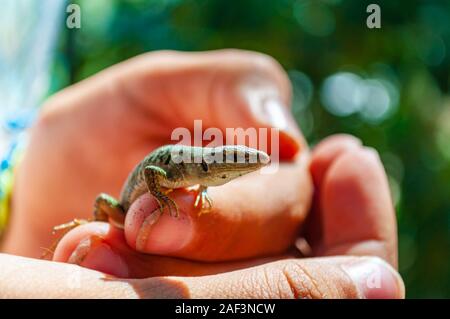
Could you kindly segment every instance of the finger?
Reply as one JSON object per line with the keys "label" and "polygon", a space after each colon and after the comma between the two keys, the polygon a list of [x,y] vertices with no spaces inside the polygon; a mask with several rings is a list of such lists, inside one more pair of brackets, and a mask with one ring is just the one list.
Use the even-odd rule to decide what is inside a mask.
{"label": "finger", "polygon": [[[280,159],[292,159],[304,143],[303,137],[289,111],[291,95],[291,87],[288,77],[281,67],[273,58],[260,53],[238,50],[220,50],[204,52],[193,52],[158,51],[142,55],[116,65],[54,96],[46,105],[42,113],[43,123],[52,122],[58,117],[60,104],[66,104],[65,111],[71,113],[71,118],[83,118],[81,130],[94,132],[95,138],[104,139],[114,138],[123,142],[117,148],[117,152],[121,152],[124,145],[147,145],[148,150],[162,144],[173,143],[171,136],[176,128],[194,129],[194,121],[201,121],[202,130],[209,128],[218,128],[224,135],[227,128],[260,129],[278,128],[280,132]],[[133,157],[143,158],[148,151],[143,147],[133,153]],[[266,144],[270,144],[270,139],[259,136]],[[108,121],[98,121],[97,118],[104,118],[107,113]],[[226,143],[233,144],[231,135]],[[125,113],[128,121],[122,121]]]}
{"label": "finger", "polygon": [[73,265],[21,257],[12,255],[0,254],[0,263],[2,267],[0,274],[0,298],[46,298],[50,299],[67,298],[83,298],[87,299],[98,298],[139,298],[138,292],[128,283],[116,280],[106,280],[105,274]]}
{"label": "finger", "polygon": [[309,214],[305,223],[306,224],[304,230],[305,234],[308,238],[309,245],[317,246],[322,238],[323,234],[322,220],[322,216],[319,203],[322,189],[322,182],[328,169],[342,154],[360,148],[362,144],[360,140],[353,136],[345,134],[335,134],[324,139],[313,149],[309,168],[314,184],[314,197],[312,209],[313,213]]}
{"label": "finger", "polygon": [[[143,108],[153,115],[158,109],[158,115],[155,122],[168,139],[175,128],[182,127],[192,128],[195,121],[201,120],[203,128],[213,127],[225,132],[227,128],[280,128],[281,159],[292,159],[304,141],[288,109],[291,97],[291,87],[288,77],[279,64],[272,58],[264,54],[239,50],[219,50],[194,53],[163,51],[140,56],[118,66],[116,71],[118,82],[132,95],[133,100],[144,101]],[[144,130],[148,130],[148,123],[142,122]]]}
{"label": "finger", "polygon": [[[262,258],[237,262],[219,263],[206,263],[153,255],[139,254],[126,244],[123,232],[106,223],[95,222],[83,225],[68,233],[59,243],[53,255],[53,261],[63,262],[75,264],[121,278],[143,278],[159,276],[196,276],[221,273],[253,266],[275,260],[274,258]],[[276,259],[282,259],[279,255]]]}
{"label": "finger", "polygon": [[[141,280],[119,280],[96,271],[81,268],[78,266],[32,259],[9,255],[0,254],[0,261],[3,266],[0,276],[0,297],[5,298],[169,298],[189,297],[194,298],[404,298],[404,286],[400,277],[390,266],[379,259],[359,257],[324,258],[280,261],[242,270],[216,275],[196,277],[157,277]],[[20,272],[21,276],[13,276],[9,274]]]}
{"label": "finger", "polygon": [[[388,299],[404,298],[404,285],[401,278],[395,270],[385,262],[380,259],[372,257],[328,257],[330,258],[294,259],[274,262],[247,269],[222,274],[199,277],[174,277],[166,278],[174,287],[165,290],[171,297],[210,298],[346,298]],[[154,291],[161,283],[162,278],[152,278],[138,284],[139,288],[145,291]]]}
{"label": "finger", "polygon": [[381,257],[393,265],[397,266],[397,246],[395,213],[392,202],[386,175],[380,160],[376,152],[370,149],[361,147],[357,148],[352,147],[337,157],[330,163],[322,179],[317,181],[321,187],[315,213],[320,215],[322,231],[321,243],[315,247],[316,253],[320,255],[352,254],[357,255],[372,255]]}
{"label": "finger", "polygon": [[316,189],[320,189],[321,184],[328,169],[331,165],[338,157],[346,152],[360,148],[362,144],[360,140],[353,136],[345,134],[335,134],[323,140],[314,148],[310,165],[310,169]]}

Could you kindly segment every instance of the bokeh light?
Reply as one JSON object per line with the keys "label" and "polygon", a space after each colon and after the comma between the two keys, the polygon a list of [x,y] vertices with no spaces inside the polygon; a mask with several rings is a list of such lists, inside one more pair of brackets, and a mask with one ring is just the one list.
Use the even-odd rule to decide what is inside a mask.
{"label": "bokeh light", "polygon": [[386,80],[374,79],[365,79],[356,74],[348,72],[340,72],[328,77],[324,82],[321,92],[321,99],[324,106],[329,112],[337,116],[347,116],[358,113],[362,119],[368,122],[376,123],[381,121],[387,117],[393,110],[397,106],[399,95],[397,90],[393,84]]}
{"label": "bokeh light", "polygon": [[436,142],[439,150],[444,157],[450,162],[450,99],[446,105],[447,105],[437,122],[436,133]]}
{"label": "bokeh light", "polygon": [[299,0],[294,3],[293,12],[294,10],[294,15],[302,29],[306,32],[312,35],[317,36],[328,36],[334,31],[335,27],[335,19],[334,14],[327,4],[323,2],[319,1],[309,0]]}

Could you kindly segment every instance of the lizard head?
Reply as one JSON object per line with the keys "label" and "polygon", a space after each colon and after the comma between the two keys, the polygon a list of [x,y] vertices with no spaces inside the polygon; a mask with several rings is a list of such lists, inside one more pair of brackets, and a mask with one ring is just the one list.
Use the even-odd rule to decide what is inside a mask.
{"label": "lizard head", "polygon": [[203,148],[202,162],[194,164],[191,169],[196,171],[191,175],[198,176],[198,184],[209,186],[216,186],[224,184],[238,177],[255,171],[270,163],[270,159],[269,155],[262,151],[240,145],[235,146],[228,145],[211,148]]}

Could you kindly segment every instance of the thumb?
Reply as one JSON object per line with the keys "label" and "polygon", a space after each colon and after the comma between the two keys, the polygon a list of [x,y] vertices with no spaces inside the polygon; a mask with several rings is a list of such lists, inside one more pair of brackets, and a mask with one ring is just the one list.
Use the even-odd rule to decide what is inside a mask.
{"label": "thumb", "polygon": [[[176,289],[164,291],[167,293],[172,291],[171,297],[212,298],[333,298],[391,299],[404,298],[404,284],[397,272],[383,260],[376,257],[329,257],[327,258],[299,259],[283,260],[251,268],[217,275],[198,277],[173,277],[167,278]],[[143,291],[154,291],[151,286],[161,286],[161,278],[152,278],[145,281]]]}
{"label": "thumb", "polygon": [[[229,68],[235,73],[232,77],[227,79],[231,72],[223,72],[223,80],[220,87],[220,81],[216,86],[216,110],[221,121],[216,124],[226,127],[261,128],[274,128],[280,131],[279,143],[280,159],[290,160],[299,150],[304,141],[302,135],[289,110],[291,102],[291,87],[288,77],[281,67],[275,60],[268,56],[251,52],[239,52],[241,56],[241,64],[247,64],[239,69]],[[274,150],[269,147],[274,143],[268,135],[266,143],[269,150]],[[223,59],[228,60],[231,65],[236,63],[229,59]],[[263,135],[257,138],[264,139]]]}
{"label": "thumb", "polygon": [[[240,50],[220,50],[204,52],[186,52],[162,51],[139,56],[117,66],[116,69],[122,84],[132,93],[135,100],[142,102],[149,113],[160,122],[164,119],[164,126],[161,130],[168,133],[181,126],[192,130],[196,122],[201,120],[201,133],[205,132],[205,140],[214,135],[215,140],[217,131],[207,132],[208,128],[216,128],[223,134],[227,144],[247,144],[245,140],[240,142],[234,139],[237,134],[226,132],[230,128],[240,128],[246,130],[238,134],[245,137],[252,133],[246,129],[275,128],[280,130],[280,159],[291,159],[298,151],[303,143],[302,135],[288,109],[291,101],[291,86],[287,75],[277,61],[265,54]],[[257,132],[259,145],[264,138]]]}

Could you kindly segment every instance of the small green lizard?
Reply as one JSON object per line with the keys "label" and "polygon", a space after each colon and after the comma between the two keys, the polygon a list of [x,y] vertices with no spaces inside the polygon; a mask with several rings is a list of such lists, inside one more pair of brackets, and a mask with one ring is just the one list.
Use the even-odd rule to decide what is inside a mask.
{"label": "small green lizard", "polygon": [[[178,145],[166,145],[155,150],[145,157],[134,169],[128,177],[120,196],[119,200],[103,193],[96,198],[94,208],[93,220],[110,222],[117,227],[123,228],[126,214],[130,206],[138,197],[147,192],[151,193],[158,201],[159,207],[144,220],[145,226],[150,226],[156,222],[167,207],[171,216],[178,217],[178,206],[167,194],[174,189],[200,185],[198,194],[194,204],[195,208],[201,206],[200,213],[207,212],[212,208],[212,202],[207,193],[207,187],[222,185],[238,177],[257,170],[270,163],[270,158],[265,152],[244,146],[221,146],[212,148],[204,147],[193,147]],[[77,219],[71,222],[54,227],[54,230],[67,229],[69,230],[79,225],[90,221]],[[144,242],[148,234],[143,233],[139,241]]]}

